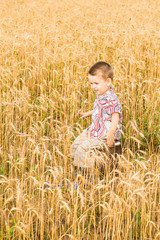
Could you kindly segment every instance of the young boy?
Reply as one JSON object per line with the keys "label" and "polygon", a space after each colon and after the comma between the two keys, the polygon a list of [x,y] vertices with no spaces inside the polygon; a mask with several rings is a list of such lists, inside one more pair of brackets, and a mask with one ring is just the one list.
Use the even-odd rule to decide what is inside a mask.
{"label": "young boy", "polygon": [[114,88],[111,86],[113,78],[113,72],[112,68],[108,63],[104,62],[97,62],[92,66],[88,72],[88,77],[91,85],[91,89],[97,94],[94,104],[94,109],[91,111],[80,113],[82,115],[81,118],[87,117],[92,115],[92,122],[90,126],[86,129],[76,138],[71,147],[71,154],[74,159],[73,164],[74,166],[82,168],[93,169],[95,164],[95,160],[96,158],[94,153],[95,149],[99,149],[103,146],[107,144],[110,149],[116,144],[116,145],[120,144],[119,140],[121,135],[122,125],[122,108],[117,96],[114,91]]}

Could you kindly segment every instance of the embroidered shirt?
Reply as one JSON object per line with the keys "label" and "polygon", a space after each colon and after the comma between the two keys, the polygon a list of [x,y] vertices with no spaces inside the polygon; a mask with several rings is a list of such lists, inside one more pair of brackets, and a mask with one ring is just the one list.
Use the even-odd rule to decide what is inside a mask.
{"label": "embroidered shirt", "polygon": [[[121,135],[122,125],[122,107],[116,94],[113,87],[111,87],[109,91],[108,91],[103,95],[101,96],[97,95],[96,99],[95,99],[93,112],[92,117],[92,122],[90,126],[90,136],[96,138],[100,138],[107,133],[111,126],[111,122],[112,116],[111,118],[112,113],[118,112],[119,114],[119,122],[115,135],[115,140],[119,140]],[[106,139],[107,138],[103,139],[106,140]]]}

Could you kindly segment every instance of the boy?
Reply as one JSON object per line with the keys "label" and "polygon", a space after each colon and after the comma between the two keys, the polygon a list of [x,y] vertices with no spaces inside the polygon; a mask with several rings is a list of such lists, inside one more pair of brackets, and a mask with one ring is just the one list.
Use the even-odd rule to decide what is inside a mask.
{"label": "boy", "polygon": [[111,148],[115,145],[120,145],[120,139],[122,127],[122,108],[119,101],[117,96],[114,91],[114,89],[111,85],[113,78],[113,72],[112,68],[108,63],[104,62],[97,62],[92,66],[88,72],[88,77],[91,85],[91,89],[97,94],[94,104],[94,109],[91,111],[80,113],[82,115],[81,118],[87,117],[92,115],[92,122],[90,126],[86,129],[76,138],[71,147],[71,154],[74,159],[73,164],[74,166],[91,170],[94,168],[95,162],[95,149],[101,149],[104,145],[104,143],[107,143],[108,147]]}

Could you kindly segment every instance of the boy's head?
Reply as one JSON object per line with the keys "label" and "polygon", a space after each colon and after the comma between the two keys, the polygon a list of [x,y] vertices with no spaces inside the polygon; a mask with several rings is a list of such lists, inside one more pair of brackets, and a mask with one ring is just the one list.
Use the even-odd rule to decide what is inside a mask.
{"label": "boy's head", "polygon": [[105,80],[107,80],[109,77],[112,81],[113,79],[113,70],[111,66],[109,66],[111,65],[107,63],[102,61],[100,61],[96,63],[89,69],[88,73],[93,76],[100,76]]}
{"label": "boy's head", "polygon": [[98,95],[102,95],[104,94],[110,89],[112,80],[113,80],[113,72],[112,68],[108,63],[104,62],[97,62],[92,66],[88,72],[89,74],[89,80],[91,84],[91,89]]}

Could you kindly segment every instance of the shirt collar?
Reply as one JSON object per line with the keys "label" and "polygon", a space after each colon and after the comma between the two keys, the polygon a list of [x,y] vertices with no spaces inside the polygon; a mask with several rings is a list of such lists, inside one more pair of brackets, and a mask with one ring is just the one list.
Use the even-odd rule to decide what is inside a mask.
{"label": "shirt collar", "polygon": [[108,97],[109,95],[114,93],[114,88],[112,85],[110,88],[105,94],[101,95],[97,95],[97,99],[102,100],[104,98]]}

